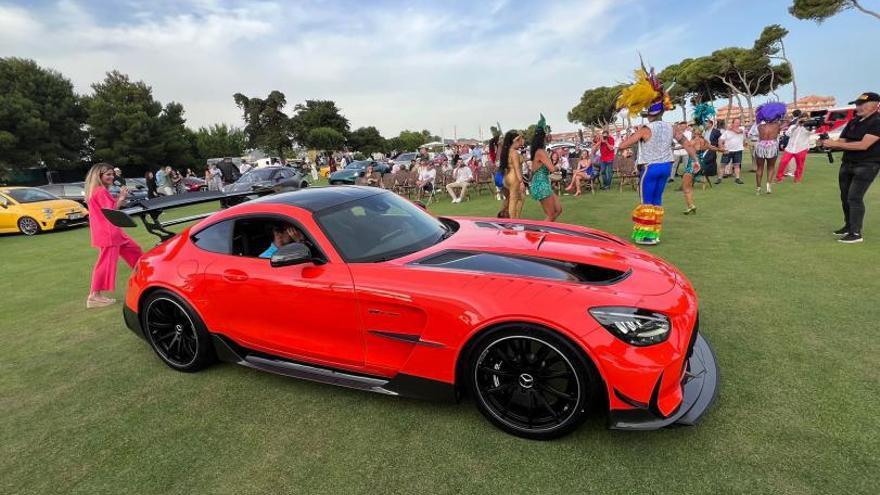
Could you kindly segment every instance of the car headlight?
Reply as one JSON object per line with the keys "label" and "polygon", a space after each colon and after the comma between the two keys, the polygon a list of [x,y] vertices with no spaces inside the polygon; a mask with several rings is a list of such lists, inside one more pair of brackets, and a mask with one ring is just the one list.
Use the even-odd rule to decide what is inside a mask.
{"label": "car headlight", "polygon": [[42,211],[44,215],[47,220],[51,218],[53,214],[53,210],[50,208],[43,208]]}
{"label": "car headlight", "polygon": [[630,307],[598,307],[589,309],[589,313],[606,329],[618,338],[634,346],[647,346],[657,344],[668,340],[671,328],[671,323],[665,315],[642,309]]}

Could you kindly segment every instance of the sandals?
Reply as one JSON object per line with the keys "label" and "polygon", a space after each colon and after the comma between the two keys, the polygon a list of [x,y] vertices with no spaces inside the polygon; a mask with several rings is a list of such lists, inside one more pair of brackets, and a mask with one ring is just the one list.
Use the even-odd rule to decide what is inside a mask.
{"label": "sandals", "polygon": [[115,304],[116,300],[111,298],[102,297],[100,296],[95,297],[88,297],[86,303],[86,309],[105,307],[110,305]]}

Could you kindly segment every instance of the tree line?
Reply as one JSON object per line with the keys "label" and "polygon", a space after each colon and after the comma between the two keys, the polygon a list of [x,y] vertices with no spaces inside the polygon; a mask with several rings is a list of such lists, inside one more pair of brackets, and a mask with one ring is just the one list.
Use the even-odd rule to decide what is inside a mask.
{"label": "tree line", "polygon": [[187,127],[183,104],[174,101],[163,104],[155,99],[150,86],[115,70],[108,73],[102,81],[92,84],[90,95],[76,95],[71,81],[58,72],[41,67],[33,60],[8,57],[0,59],[0,182],[13,171],[45,166],[52,170],[82,169],[92,163],[105,161],[121,167],[129,174],[141,174],[147,169],[167,165],[182,168],[202,168],[207,158],[243,155],[246,150],[259,149],[271,156],[291,157],[296,146],[321,150],[337,150],[344,147],[367,154],[378,151],[411,150],[422,144],[440,138],[427,131],[402,131],[398,136],[387,139],[373,126],[350,130],[350,124],[332,100],[309,100],[294,106],[291,115],[285,114],[286,97],[279,91],[273,91],[265,98],[249,97],[239,93],[233,94],[233,101],[242,112],[244,126],[240,128],[221,123],[195,129]]}
{"label": "tree line", "polygon": [[[782,26],[775,24],[765,27],[751,48],[729,47],[716,50],[706,56],[685,59],[678,63],[668,66],[658,73],[659,78],[667,85],[673,84],[669,90],[670,97],[682,113],[682,120],[687,120],[686,105],[713,101],[726,97],[730,106],[735,98],[740,107],[753,110],[755,97],[773,93],[781,86],[792,83],[796,102],[797,88],[791,62],[785,54],[784,38],[789,32]],[[616,119],[616,99],[626,84],[587,89],[580,101],[568,114],[568,120],[587,126],[604,126]]]}

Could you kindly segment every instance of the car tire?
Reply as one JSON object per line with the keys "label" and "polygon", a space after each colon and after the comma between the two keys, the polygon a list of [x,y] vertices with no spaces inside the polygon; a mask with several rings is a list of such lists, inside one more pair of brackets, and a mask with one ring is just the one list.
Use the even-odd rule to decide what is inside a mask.
{"label": "car tire", "polygon": [[38,222],[32,217],[24,216],[19,219],[17,223],[19,229],[21,233],[27,236],[32,236],[37,234],[41,232],[42,230]]}
{"label": "car tire", "polygon": [[216,357],[210,335],[204,323],[191,306],[170,291],[159,290],[150,294],[142,303],[141,322],[145,338],[159,358],[172,369],[183,372],[193,372],[200,371],[216,361]]}
{"label": "car tire", "polygon": [[300,185],[300,189],[304,189],[309,187],[309,183],[307,181],[303,181]]}
{"label": "car tire", "polygon": [[510,324],[492,330],[478,337],[471,349],[466,368],[469,392],[481,413],[498,428],[517,436],[537,440],[548,440],[564,436],[577,428],[593,405],[600,381],[594,367],[584,353],[559,334],[536,325],[524,324]]}

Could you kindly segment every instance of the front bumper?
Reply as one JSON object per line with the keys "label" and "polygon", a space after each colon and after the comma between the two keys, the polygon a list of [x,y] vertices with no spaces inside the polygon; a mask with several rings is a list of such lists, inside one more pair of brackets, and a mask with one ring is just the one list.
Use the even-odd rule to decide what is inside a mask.
{"label": "front bumper", "polygon": [[42,220],[39,222],[43,230],[52,230],[66,228],[88,224],[88,214],[78,219],[71,219],[63,217],[54,218],[49,220]]}
{"label": "front bumper", "polygon": [[686,370],[682,382],[682,401],[678,409],[671,415],[663,417],[658,414],[656,404],[653,403],[656,399],[656,394],[652,394],[652,403],[634,409],[610,410],[610,429],[631,430],[653,430],[672,425],[694,425],[703,417],[715,400],[718,394],[719,376],[716,357],[710,345],[700,333],[696,332],[689,354]]}

